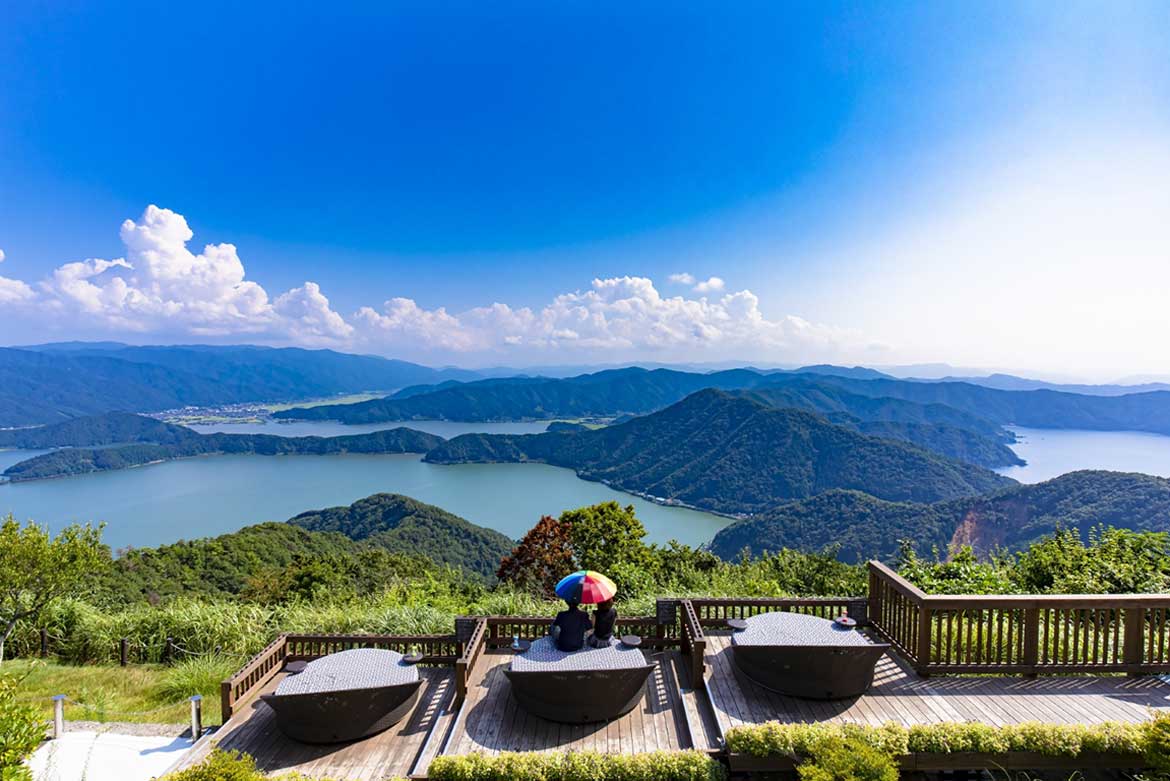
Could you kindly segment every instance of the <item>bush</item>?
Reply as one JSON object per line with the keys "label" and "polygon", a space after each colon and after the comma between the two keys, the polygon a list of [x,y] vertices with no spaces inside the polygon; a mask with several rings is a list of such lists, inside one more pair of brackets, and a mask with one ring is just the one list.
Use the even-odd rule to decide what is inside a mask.
{"label": "bush", "polygon": [[[163,776],[159,781],[273,781],[273,779],[256,768],[254,761],[249,755],[234,751],[224,751],[220,749],[214,749],[203,762],[195,766]],[[297,773],[290,773],[274,777],[278,781],[330,781],[323,778],[310,778]],[[386,779],[386,781],[403,781],[400,779]]]}
{"label": "bush", "polygon": [[18,700],[18,693],[20,680],[10,675],[0,672],[0,777],[5,781],[23,781],[32,777],[24,763],[41,743],[45,735],[45,725],[35,708]]}
{"label": "bush", "polygon": [[660,752],[634,755],[608,754],[587,751],[559,753],[518,753],[506,752],[496,755],[475,754],[437,757],[429,767],[428,776],[433,781],[722,781],[726,774],[722,764],[702,752],[694,751]]}
{"label": "bush", "polygon": [[824,738],[811,747],[808,757],[797,766],[797,773],[801,781],[899,781],[899,769],[895,758],[891,753],[884,751],[855,735],[839,740]]}
{"label": "bush", "polygon": [[1133,724],[1108,722],[1094,725],[1067,725],[1032,722],[1000,727],[975,722],[916,725],[908,729],[892,723],[877,728],[848,724],[790,724],[774,722],[732,728],[726,737],[730,751],[759,757],[780,756],[795,758],[809,757],[824,743],[859,742],[892,756],[910,753],[954,753],[965,752],[998,754],[1010,751],[1039,753],[1048,756],[1077,757],[1082,751],[1121,754],[1145,754],[1152,767],[1159,767],[1150,757],[1165,757],[1165,769],[1170,770],[1170,715],[1158,714],[1151,723]]}

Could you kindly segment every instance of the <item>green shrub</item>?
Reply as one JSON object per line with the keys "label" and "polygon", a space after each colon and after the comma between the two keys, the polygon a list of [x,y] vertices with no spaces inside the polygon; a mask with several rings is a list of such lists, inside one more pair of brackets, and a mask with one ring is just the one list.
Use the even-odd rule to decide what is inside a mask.
{"label": "green shrub", "polygon": [[[205,760],[198,765],[163,776],[159,781],[275,781],[257,768],[252,756],[236,751],[224,751],[220,749],[213,749]],[[324,778],[310,777],[294,772],[274,777],[276,781],[330,781]],[[401,779],[386,779],[386,781],[401,781]]]}
{"label": "green shrub", "polygon": [[45,737],[45,725],[35,708],[20,701],[18,697],[20,680],[0,671],[0,777],[5,781],[23,781],[32,777],[24,763],[40,744]]}
{"label": "green shrub", "polygon": [[1170,774],[1170,715],[1159,711],[1145,726],[1142,752],[1145,760],[1150,769],[1156,771],[1159,775]]}
{"label": "green shrub", "polygon": [[506,752],[496,755],[475,754],[437,757],[429,767],[428,777],[434,781],[722,781],[726,774],[722,764],[702,752],[694,751],[660,752],[634,755],[608,754],[587,751],[558,753],[518,753]]}
{"label": "green shrub", "polygon": [[807,758],[798,765],[797,774],[801,781],[899,781],[899,771],[897,762],[893,754],[878,748],[855,733],[840,739],[823,738],[811,747]]}
{"label": "green shrub", "polygon": [[821,743],[859,742],[893,756],[910,753],[953,753],[966,752],[996,754],[1012,751],[1040,753],[1049,756],[1077,757],[1082,751],[1121,754],[1143,754],[1165,757],[1165,768],[1170,771],[1170,715],[1158,714],[1151,723],[1133,724],[1108,722],[1094,725],[1067,725],[1032,722],[999,727],[977,722],[956,722],[916,725],[908,729],[892,723],[877,728],[850,724],[790,724],[774,722],[732,728],[726,737],[730,751],[759,757],[780,756],[795,758],[810,757]]}

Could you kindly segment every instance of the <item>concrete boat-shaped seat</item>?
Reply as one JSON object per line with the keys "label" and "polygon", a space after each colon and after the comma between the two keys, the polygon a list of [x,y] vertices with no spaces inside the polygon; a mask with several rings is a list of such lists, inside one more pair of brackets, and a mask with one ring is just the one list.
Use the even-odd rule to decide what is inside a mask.
{"label": "concrete boat-shaped seat", "polygon": [[272,694],[262,695],[261,700],[274,710],[278,728],[287,736],[298,741],[317,744],[353,741],[384,731],[402,719],[416,703],[422,682],[415,666],[404,664],[402,655],[393,651],[373,649],[354,649],[326,656],[308,663],[301,672],[284,678]]}
{"label": "concrete boat-shaped seat", "polygon": [[776,692],[802,698],[831,700],[859,696],[871,687],[877,663],[890,646],[873,642],[860,631],[844,628],[829,620],[813,616],[784,612],[759,614],[746,620],[747,628],[734,632],[731,638],[734,662],[741,672],[754,682]]}
{"label": "concrete boat-shaped seat", "polygon": [[557,649],[551,638],[545,637],[533,642],[528,651],[515,657],[505,674],[510,682],[513,695],[528,712],[549,720],[564,723],[591,723],[617,718],[633,709],[644,694],[646,680],[653,669],[639,649],[625,646],[614,640],[610,646],[595,649],[587,646],[580,651],[564,652]]}

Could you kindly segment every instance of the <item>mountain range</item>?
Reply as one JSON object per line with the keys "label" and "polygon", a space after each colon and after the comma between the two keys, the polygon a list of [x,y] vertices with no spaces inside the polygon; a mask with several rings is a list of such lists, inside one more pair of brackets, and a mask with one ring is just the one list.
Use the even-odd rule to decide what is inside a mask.
{"label": "mountain range", "polygon": [[900,540],[910,539],[919,551],[936,547],[944,553],[951,545],[971,545],[982,555],[997,549],[1017,550],[1060,527],[1081,529],[1082,533],[1099,524],[1144,531],[1170,531],[1170,480],[1149,475],[1101,471],[1077,471],[1034,485],[1013,485],[986,495],[931,503],[891,502],[857,491],[831,490],[803,500],[781,504],[758,516],[731,524],[717,533],[710,548],[724,559],[733,559],[745,551],[752,555],[784,548],[815,549],[839,545],[841,558],[855,562],[876,555],[889,558],[896,553]]}
{"label": "mountain range", "polygon": [[242,346],[130,346],[113,343],[67,343],[23,348],[0,348],[0,427],[30,426],[112,411],[151,412],[190,406],[211,406],[240,403],[294,401],[372,390],[389,391],[412,384],[440,382],[449,379],[471,380],[480,376],[473,372],[455,369],[438,370],[406,362],[323,350]]}
{"label": "mountain range", "polygon": [[449,440],[428,452],[424,459],[435,464],[536,461],[574,469],[581,477],[664,500],[729,514],[757,513],[787,499],[802,498],[837,487],[860,490],[885,499],[927,502],[988,492],[1013,482],[988,470],[937,455],[904,443],[865,435],[800,409],[779,409],[749,397],[708,389],[693,394],[664,410],[623,423],[589,431],[527,435],[466,434]]}

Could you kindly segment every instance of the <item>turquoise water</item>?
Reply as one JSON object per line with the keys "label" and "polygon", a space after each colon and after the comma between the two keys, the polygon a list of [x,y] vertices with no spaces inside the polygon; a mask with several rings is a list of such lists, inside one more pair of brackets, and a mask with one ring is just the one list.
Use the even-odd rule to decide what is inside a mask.
{"label": "turquoise water", "polygon": [[[193,458],[125,470],[40,481],[0,484],[0,512],[57,526],[72,521],[107,521],[105,540],[115,548],[132,545],[140,547],[224,533],[264,520],[283,521],[302,511],[345,504],[377,492],[403,493],[518,539],[544,515],[610,499],[635,506],[652,542],[675,540],[695,545],[707,542],[729,520],[710,514],[681,508],[660,506],[579,478],[570,470],[536,464],[462,465],[448,466],[425,464],[418,455],[265,456],[235,455]],[[429,421],[426,429],[447,436],[474,431],[526,433],[543,430],[545,423],[469,424]],[[334,435],[332,423],[307,423],[296,426],[271,424],[255,429],[270,433]],[[0,470],[33,454],[26,451],[0,451]],[[342,427],[346,434],[385,427]],[[246,427],[230,425],[216,428],[244,433]]]}
{"label": "turquoise water", "polygon": [[1083,469],[1097,469],[1143,473],[1170,478],[1170,436],[1128,431],[1096,431],[1012,428],[1020,440],[1012,449],[1028,463],[1022,467],[1007,467],[996,471],[1024,483],[1041,482],[1071,471]]}

